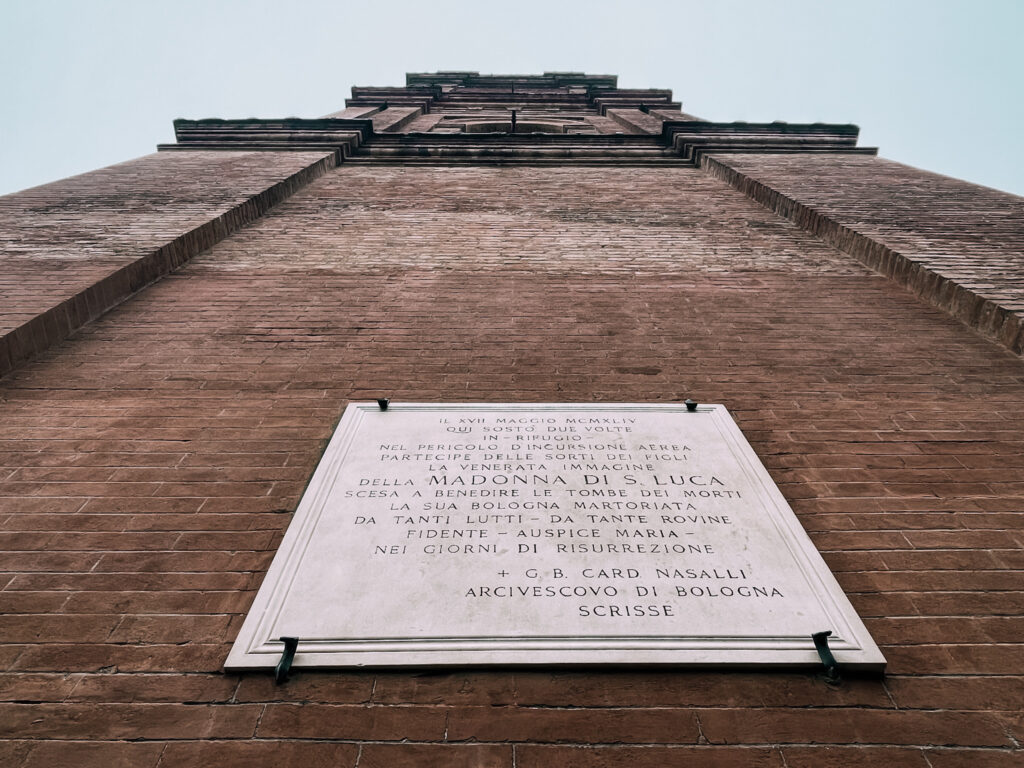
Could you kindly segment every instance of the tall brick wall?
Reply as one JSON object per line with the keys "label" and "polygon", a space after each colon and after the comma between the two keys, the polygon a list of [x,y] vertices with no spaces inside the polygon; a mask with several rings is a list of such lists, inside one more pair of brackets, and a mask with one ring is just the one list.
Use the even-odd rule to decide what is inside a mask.
{"label": "tall brick wall", "polygon": [[[185,266],[0,381],[0,608],[6,613],[0,633],[0,762],[6,765],[199,766],[660,766],[664,765],[1006,767],[1022,762],[1024,675],[1021,506],[1024,501],[1024,362],[934,307],[697,168],[341,167],[321,177]],[[265,674],[225,675],[220,668],[309,476],[346,402],[385,395],[400,400],[503,401],[668,401],[688,397],[727,404],[890,660],[885,678],[849,678],[835,688],[808,671],[563,670],[299,671],[280,688]]]}

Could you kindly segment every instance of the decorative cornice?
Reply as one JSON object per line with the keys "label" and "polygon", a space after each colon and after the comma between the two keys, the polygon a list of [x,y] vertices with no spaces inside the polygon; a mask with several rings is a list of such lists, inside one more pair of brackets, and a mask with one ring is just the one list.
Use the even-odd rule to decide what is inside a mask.
{"label": "decorative cornice", "polygon": [[661,136],[479,133],[449,134],[415,133],[374,133],[372,120],[327,118],[308,120],[293,118],[282,120],[175,120],[176,144],[158,146],[162,150],[258,150],[287,151],[334,150],[340,160],[403,162],[458,161],[465,162],[564,162],[638,164],[667,163],[698,165],[706,153],[754,153],[843,152],[875,154],[877,149],[856,146],[859,129],[853,125],[810,124],[683,121],[666,121]]}
{"label": "decorative cornice", "polygon": [[[346,104],[358,118],[207,120],[175,120],[176,144],[158,146],[163,150],[334,150],[338,160],[397,162],[555,162],[666,163],[698,165],[706,153],[758,153],[843,152],[875,154],[876,149],[856,147],[859,130],[855,125],[726,122],[722,123],[688,119],[667,89],[617,89],[615,76],[553,71],[540,75],[484,75],[474,72],[409,73],[405,87],[354,87]],[[514,112],[519,107],[529,112],[535,123],[521,117],[520,130],[492,126],[487,133],[412,132],[418,117],[437,111],[450,117],[504,109]],[[549,112],[554,120],[563,114],[609,117],[624,128],[623,134],[611,133],[605,124],[601,133],[557,133],[525,132],[537,129],[537,115]]]}
{"label": "decorative cornice", "polygon": [[289,118],[276,120],[250,118],[242,120],[205,119],[199,120],[178,119],[174,121],[177,144],[158,144],[158,150],[261,150],[290,151],[335,150],[339,160],[350,156],[373,135],[373,120],[328,118],[312,119]]}
{"label": "decorative cornice", "polygon": [[851,124],[801,124],[781,122],[763,123],[732,122],[726,123],[698,121],[666,121],[663,125],[662,137],[666,145],[672,147],[686,160],[698,165],[706,153],[762,153],[771,154],[801,152],[848,152],[864,154],[877,154],[877,148],[856,147],[860,128]]}
{"label": "decorative cornice", "polygon": [[593,75],[580,72],[546,72],[540,75],[483,75],[474,71],[443,71],[434,73],[407,73],[406,78],[406,85],[410,87],[419,86],[451,86],[509,88],[516,86],[532,88],[550,88],[581,87],[612,89],[617,88],[617,75]]}
{"label": "decorative cornice", "polygon": [[608,109],[640,109],[646,112],[651,108],[679,111],[682,103],[672,100],[672,91],[660,89],[618,89],[613,91],[596,91],[591,94],[591,102],[601,115],[606,115]]}
{"label": "decorative cornice", "polygon": [[535,164],[556,163],[648,165],[653,164],[687,164],[657,136],[628,135],[622,134],[596,135],[480,133],[442,134],[421,133],[417,134],[377,134],[349,161],[356,162],[427,163],[462,162],[492,164],[519,163]]}
{"label": "decorative cornice", "polygon": [[432,87],[352,87],[352,97],[346,100],[346,107],[386,105],[386,106],[421,107],[425,113],[429,113],[431,104],[442,96],[441,86]]}

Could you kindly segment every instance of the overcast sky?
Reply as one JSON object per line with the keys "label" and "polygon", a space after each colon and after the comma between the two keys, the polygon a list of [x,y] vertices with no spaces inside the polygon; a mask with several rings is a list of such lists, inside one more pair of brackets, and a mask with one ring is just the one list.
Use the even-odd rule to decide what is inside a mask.
{"label": "overcast sky", "polygon": [[1024,196],[1024,0],[833,2],[827,0],[615,2],[391,0],[383,2],[177,0],[170,3],[112,0],[0,0],[0,195],[151,152],[157,143],[173,141],[173,118],[318,116],[341,108],[353,85],[401,85],[406,71],[465,69],[489,73],[534,73],[560,69],[619,75],[619,86],[671,88],[686,111],[713,120],[853,122],[861,126],[861,145],[878,146],[882,156]]}

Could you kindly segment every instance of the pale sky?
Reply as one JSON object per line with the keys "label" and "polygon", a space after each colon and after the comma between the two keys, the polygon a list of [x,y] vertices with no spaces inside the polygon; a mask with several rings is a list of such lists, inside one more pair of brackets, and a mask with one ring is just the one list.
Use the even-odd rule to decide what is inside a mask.
{"label": "pale sky", "polygon": [[822,0],[633,2],[533,0],[474,2],[390,0],[381,4],[300,0],[181,0],[171,3],[118,0],[0,0],[0,195],[150,153],[158,142],[173,142],[173,118],[316,117],[341,108],[353,85],[402,85],[406,71],[475,70],[484,73],[536,73],[560,69],[619,75],[619,86],[670,88],[687,112],[712,120],[852,122],[861,126],[861,145],[877,146],[885,157],[1024,196],[1024,0],[833,2]]}

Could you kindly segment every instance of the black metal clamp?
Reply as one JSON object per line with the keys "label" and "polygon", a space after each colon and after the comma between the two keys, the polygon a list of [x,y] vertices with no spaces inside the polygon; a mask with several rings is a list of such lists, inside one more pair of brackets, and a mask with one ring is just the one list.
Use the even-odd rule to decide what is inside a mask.
{"label": "black metal clamp", "polygon": [[279,685],[287,681],[297,648],[299,638],[295,637],[281,637],[279,638],[284,644],[284,650],[280,659],[275,669],[275,683]]}
{"label": "black metal clamp", "polygon": [[826,683],[833,685],[837,685],[841,680],[839,665],[832,653],[829,647],[828,638],[832,635],[832,631],[823,631],[812,634],[812,639],[819,656],[825,668],[825,673],[824,678]]}
{"label": "black metal clamp", "polygon": [[688,412],[695,412],[698,406],[698,402],[692,399],[687,398],[684,402]]}
{"label": "black metal clamp", "polygon": [[386,398],[380,398],[376,400],[376,401],[381,411],[387,411],[389,406],[390,400]]}

